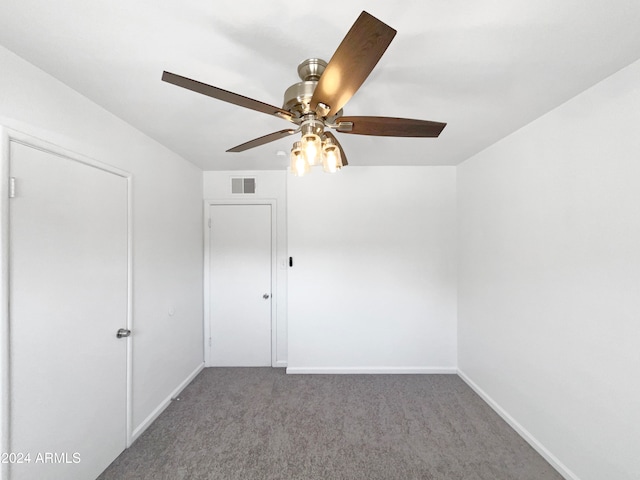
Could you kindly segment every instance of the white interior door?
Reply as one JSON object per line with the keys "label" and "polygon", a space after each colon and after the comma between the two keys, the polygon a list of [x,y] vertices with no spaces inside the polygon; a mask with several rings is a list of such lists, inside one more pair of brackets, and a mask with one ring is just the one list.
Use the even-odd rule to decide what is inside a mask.
{"label": "white interior door", "polygon": [[271,280],[272,258],[271,205],[210,205],[209,267],[210,361],[211,366],[271,366]]}
{"label": "white interior door", "polygon": [[128,260],[127,179],[85,164],[19,143],[10,142],[10,175],[15,178],[16,196],[10,200],[10,294],[10,414],[9,451],[30,455],[29,462],[10,465],[10,479],[86,480],[95,478],[126,447],[126,355],[128,338],[116,338],[117,329],[127,327],[128,303]]}

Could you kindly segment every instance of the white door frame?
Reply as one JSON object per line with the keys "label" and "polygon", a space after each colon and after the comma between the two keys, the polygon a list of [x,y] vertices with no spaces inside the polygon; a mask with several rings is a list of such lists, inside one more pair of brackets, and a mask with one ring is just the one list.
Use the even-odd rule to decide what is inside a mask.
{"label": "white door frame", "polygon": [[[9,290],[10,271],[9,258],[10,251],[9,238],[9,168],[10,146],[12,142],[43,151],[117,175],[127,180],[127,309],[126,328],[133,331],[132,303],[132,178],[130,173],[66,149],[22,132],[9,129],[0,125],[0,210],[1,216],[0,233],[0,350],[3,354],[0,358],[0,422],[2,434],[0,438],[0,452],[9,452],[10,440],[10,397]],[[133,344],[130,336],[127,340],[126,367],[126,448],[132,444],[132,391],[133,387],[132,366]],[[0,479],[8,479],[8,465],[3,463],[0,467]]]}
{"label": "white door frame", "polygon": [[210,301],[210,276],[209,272],[210,258],[210,240],[209,207],[216,205],[271,205],[271,211],[271,332],[271,366],[275,368],[277,361],[277,301],[278,297],[277,272],[277,248],[276,199],[230,199],[208,199],[204,201],[204,270],[204,338],[205,366],[211,367],[211,347],[209,339],[210,329],[210,314],[211,310]]}

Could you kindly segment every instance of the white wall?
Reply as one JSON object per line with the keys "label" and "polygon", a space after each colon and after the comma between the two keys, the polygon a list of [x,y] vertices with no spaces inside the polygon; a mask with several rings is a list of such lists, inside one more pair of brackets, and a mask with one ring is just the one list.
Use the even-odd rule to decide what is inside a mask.
{"label": "white wall", "polygon": [[349,166],[333,176],[318,170],[304,177],[293,177],[288,180],[288,212],[289,252],[295,264],[289,270],[289,372],[416,372],[455,371],[456,361],[455,167],[360,167]]}
{"label": "white wall", "polygon": [[[208,171],[203,173],[203,180],[204,200],[209,201],[221,200],[226,201],[236,199],[244,201],[248,199],[267,199],[276,201],[276,251],[277,261],[276,284],[272,289],[276,300],[276,319],[275,323],[276,333],[275,351],[277,367],[287,367],[287,270],[286,266],[287,256],[287,194],[286,190],[287,178],[287,172],[283,171]],[[231,181],[232,177],[256,177],[256,194],[231,194]]]}
{"label": "white wall", "polygon": [[[133,428],[139,430],[164,404],[172,392],[202,364],[202,174],[200,170],[40,70],[0,46],[0,125],[27,133],[64,148],[132,173],[133,193],[133,336],[134,347],[133,368]],[[170,307],[176,311],[172,317],[168,315]]]}
{"label": "white wall", "polygon": [[503,412],[569,478],[631,480],[640,478],[640,205],[640,65],[638,61],[459,166],[458,171],[459,241],[459,367],[468,380]]}

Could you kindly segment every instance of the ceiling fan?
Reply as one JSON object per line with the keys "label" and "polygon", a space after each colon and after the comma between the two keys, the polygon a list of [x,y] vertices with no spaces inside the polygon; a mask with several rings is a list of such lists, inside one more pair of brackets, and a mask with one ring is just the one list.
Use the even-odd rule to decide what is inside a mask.
{"label": "ceiling fan", "polygon": [[315,58],[306,59],[297,67],[301,81],[285,90],[283,107],[279,108],[232,92],[165,71],[162,76],[163,81],[230,103],[281,118],[294,124],[296,128],[285,129],[252,140],[227,150],[227,152],[241,152],[298,133],[302,134],[301,140],[295,142],[291,151],[291,169],[294,174],[303,175],[309,171],[311,166],[322,164],[325,171],[334,172],[348,164],[345,153],[337,139],[328,129],[348,134],[401,137],[438,137],[446,123],[401,118],[369,116],[343,116],[343,107],[364,82],[380,59],[396,34],[395,30],[371,15],[363,11],[346,35],[329,62]]}

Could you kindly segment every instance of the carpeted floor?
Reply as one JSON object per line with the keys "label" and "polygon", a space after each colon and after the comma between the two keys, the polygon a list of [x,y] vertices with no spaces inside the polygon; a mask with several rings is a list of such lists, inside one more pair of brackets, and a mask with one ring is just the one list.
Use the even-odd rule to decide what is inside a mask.
{"label": "carpeted floor", "polygon": [[199,375],[133,445],[116,459],[98,480],[197,480],[412,480],[555,480],[563,478],[460,379],[454,375],[286,375],[282,369],[260,368],[207,368]]}

